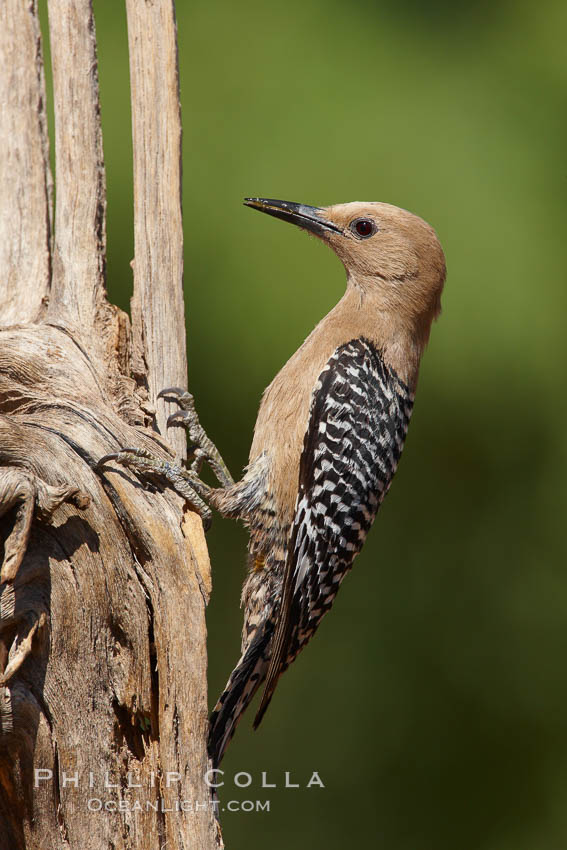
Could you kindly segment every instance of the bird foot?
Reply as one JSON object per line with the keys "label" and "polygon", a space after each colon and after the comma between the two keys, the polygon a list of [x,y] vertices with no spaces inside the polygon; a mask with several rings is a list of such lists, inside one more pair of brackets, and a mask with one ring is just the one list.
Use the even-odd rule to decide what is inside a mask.
{"label": "bird foot", "polygon": [[201,517],[205,531],[210,527],[212,520],[212,512],[203,499],[210,495],[212,489],[191,472],[178,465],[159,459],[143,448],[124,448],[117,452],[105,455],[96,463],[99,470],[110,461],[114,461],[122,467],[132,470],[143,482],[148,481],[155,484],[171,487],[175,492],[192,505]]}
{"label": "bird foot", "polygon": [[90,497],[78,488],[69,486],[52,486],[30,472],[17,467],[0,467],[0,516],[6,514],[11,508],[16,507],[15,519],[12,529],[4,543],[4,557],[0,572],[0,582],[13,582],[27,549],[34,513],[45,521],[49,521],[57,508],[64,502],[73,503],[81,510],[85,509],[90,501]]}
{"label": "bird foot", "polygon": [[193,460],[190,466],[190,471],[198,476],[204,460],[208,463],[222,487],[226,488],[233,485],[234,481],[218,449],[208,436],[200,423],[192,394],[178,387],[171,387],[162,390],[157,397],[170,397],[178,404],[180,409],[171,415],[167,421],[167,426],[182,425],[187,431],[191,442],[194,447]]}

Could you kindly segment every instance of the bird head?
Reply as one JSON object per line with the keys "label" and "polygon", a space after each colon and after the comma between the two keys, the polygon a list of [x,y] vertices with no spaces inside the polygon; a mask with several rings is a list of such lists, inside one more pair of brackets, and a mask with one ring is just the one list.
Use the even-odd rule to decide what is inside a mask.
{"label": "bird head", "polygon": [[358,288],[363,303],[366,297],[382,312],[393,314],[420,329],[427,337],[432,320],[441,312],[440,299],[445,279],[445,258],[435,231],[422,219],[407,211],[385,203],[373,202],[353,202],[320,208],[292,202],[258,198],[246,198],[244,204],[273,216],[297,225],[315,235],[330,245],[345,266],[349,286]]}

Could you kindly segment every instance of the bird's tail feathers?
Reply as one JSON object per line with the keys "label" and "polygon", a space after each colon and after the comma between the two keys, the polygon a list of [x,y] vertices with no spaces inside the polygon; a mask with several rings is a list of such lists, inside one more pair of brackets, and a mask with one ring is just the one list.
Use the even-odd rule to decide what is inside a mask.
{"label": "bird's tail feathers", "polygon": [[269,621],[259,626],[250,644],[234,669],[211,715],[209,728],[208,751],[214,768],[217,768],[233,735],[239,720],[265,678],[269,663],[269,656],[266,651],[273,633],[273,624]]}

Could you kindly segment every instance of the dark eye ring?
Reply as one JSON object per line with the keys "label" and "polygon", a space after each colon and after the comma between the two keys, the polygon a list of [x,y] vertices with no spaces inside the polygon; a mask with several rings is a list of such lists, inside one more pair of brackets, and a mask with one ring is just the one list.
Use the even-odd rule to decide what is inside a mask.
{"label": "dark eye ring", "polygon": [[372,219],[364,218],[359,218],[351,222],[350,228],[353,233],[360,238],[365,239],[370,237],[375,234],[378,228]]}

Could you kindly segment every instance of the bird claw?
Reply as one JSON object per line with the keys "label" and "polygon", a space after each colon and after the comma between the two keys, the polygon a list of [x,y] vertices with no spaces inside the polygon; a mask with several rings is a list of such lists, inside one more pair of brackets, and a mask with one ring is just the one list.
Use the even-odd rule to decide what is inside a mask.
{"label": "bird claw", "polygon": [[180,409],[169,416],[167,422],[167,427],[182,425],[188,433],[191,444],[195,447],[195,458],[191,468],[193,472],[200,471],[203,460],[207,461],[219,482],[225,488],[232,486],[234,481],[218,449],[208,436],[201,424],[196,410],[194,398],[192,394],[177,387],[171,387],[161,391],[158,397],[173,396]]}
{"label": "bird claw", "polygon": [[184,425],[187,423],[185,421],[189,415],[187,411],[182,409],[175,412],[169,416],[166,423],[168,428],[176,424],[180,424]]}
{"label": "bird claw", "polygon": [[196,510],[201,517],[205,531],[209,529],[212,522],[212,511],[201,497],[206,496],[211,492],[209,487],[180,466],[157,458],[146,449],[126,447],[119,451],[105,455],[96,463],[96,468],[100,469],[112,460],[123,467],[132,471],[140,478],[142,482],[147,481],[170,487]]}
{"label": "bird claw", "polygon": [[98,470],[109,462],[113,461],[126,468],[130,469],[143,480],[147,480],[171,487],[183,498],[192,505],[202,518],[205,530],[209,529],[212,519],[212,512],[203,499],[210,496],[212,489],[198,478],[204,459],[208,463],[219,481],[225,488],[231,486],[234,482],[217,448],[208,437],[201,425],[197,414],[193,395],[179,387],[170,387],[162,389],[157,398],[171,397],[180,408],[168,417],[167,427],[181,425],[187,430],[191,443],[194,448],[192,461],[188,471],[179,466],[155,457],[145,449],[127,447],[104,456],[97,463]]}
{"label": "bird claw", "polygon": [[180,387],[169,387],[161,390],[158,394],[157,398],[165,398],[169,396],[175,397],[174,400],[184,409],[184,404],[194,402],[192,394]]}
{"label": "bird claw", "polygon": [[196,448],[193,453],[193,459],[189,468],[192,473],[198,476],[200,474],[203,462],[206,458],[206,454],[201,448]]}

